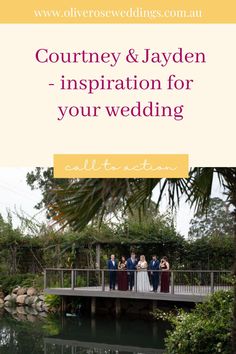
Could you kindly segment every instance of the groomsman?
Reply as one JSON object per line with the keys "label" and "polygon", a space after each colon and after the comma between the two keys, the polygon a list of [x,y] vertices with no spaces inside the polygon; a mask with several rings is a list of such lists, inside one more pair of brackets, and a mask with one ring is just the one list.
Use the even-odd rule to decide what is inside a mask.
{"label": "groomsman", "polygon": [[153,254],[152,259],[149,264],[149,270],[151,270],[150,275],[151,275],[151,279],[153,287],[153,292],[157,292],[158,287],[159,283],[159,274],[158,270],[160,269],[160,264],[159,260],[158,260],[156,255],[154,255]]}
{"label": "groomsman", "polygon": [[130,258],[127,259],[127,265],[128,283],[128,287],[131,292],[134,286],[134,274],[136,269],[137,263],[138,263],[134,252],[132,252]]}
{"label": "groomsman", "polygon": [[110,290],[115,290],[116,280],[116,270],[118,269],[118,265],[115,258],[115,255],[111,255],[110,260],[108,262],[109,275],[109,280]]}

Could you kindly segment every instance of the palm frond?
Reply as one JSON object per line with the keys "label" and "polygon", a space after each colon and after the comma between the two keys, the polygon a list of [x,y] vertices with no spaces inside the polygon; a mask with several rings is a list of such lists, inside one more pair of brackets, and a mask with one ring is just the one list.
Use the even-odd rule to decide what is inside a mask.
{"label": "palm frond", "polygon": [[132,214],[133,210],[140,210],[143,214],[151,203],[154,188],[158,196],[156,206],[157,208],[165,195],[166,197],[171,208],[177,208],[182,197],[193,207],[198,211],[206,210],[211,198],[214,175],[218,176],[219,182],[224,187],[230,197],[236,201],[236,168],[194,168],[189,171],[189,178],[185,179],[137,179],[88,179],[74,180],[67,188],[56,190],[52,190],[51,203],[49,207],[53,210],[54,218],[64,226],[69,224],[74,230],[80,230],[92,221],[99,225],[107,215],[116,214],[124,215],[128,212]]}

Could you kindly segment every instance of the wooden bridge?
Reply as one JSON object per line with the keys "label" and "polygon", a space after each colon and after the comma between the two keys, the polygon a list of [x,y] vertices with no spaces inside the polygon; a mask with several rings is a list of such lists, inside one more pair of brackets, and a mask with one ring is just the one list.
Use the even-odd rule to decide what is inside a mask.
{"label": "wooden bridge", "polygon": [[[133,291],[122,291],[117,289],[110,291],[109,286],[109,270],[105,269],[73,269],[51,268],[44,271],[44,291],[48,294],[54,294],[64,296],[72,296],[89,297],[93,299],[100,298],[131,299],[156,300],[182,302],[202,302],[208,295],[220,290],[228,290],[232,287],[230,279],[231,272],[226,270],[222,271],[186,270],[170,270],[170,285],[168,293],[161,293],[158,289],[157,293],[151,292],[152,288],[150,283],[150,291],[142,292],[138,291],[137,286],[137,271],[134,271],[134,287]],[[159,273],[161,283],[161,271],[155,271]]]}

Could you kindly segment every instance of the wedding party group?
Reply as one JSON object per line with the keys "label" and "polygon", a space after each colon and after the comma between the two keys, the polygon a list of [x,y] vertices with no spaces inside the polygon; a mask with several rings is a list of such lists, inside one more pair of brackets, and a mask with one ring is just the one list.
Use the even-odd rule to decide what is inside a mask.
{"label": "wedding party group", "polygon": [[160,292],[167,293],[169,292],[170,282],[170,271],[169,273],[170,266],[167,257],[163,257],[160,262],[155,254],[153,255],[151,260],[148,264],[144,255],[141,255],[139,261],[136,257],[135,253],[131,253],[130,257],[126,261],[126,257],[122,256],[120,261],[116,261],[115,255],[112,254],[108,262],[109,278],[109,285],[111,291],[116,289],[116,283],[118,290],[125,291],[130,290],[131,292],[134,288],[139,292],[146,292],[150,291],[157,292],[160,284]]}

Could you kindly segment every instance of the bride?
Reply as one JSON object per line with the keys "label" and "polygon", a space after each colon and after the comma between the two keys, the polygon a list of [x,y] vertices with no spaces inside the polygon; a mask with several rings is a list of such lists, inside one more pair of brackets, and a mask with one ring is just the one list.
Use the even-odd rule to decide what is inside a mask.
{"label": "bride", "polygon": [[137,276],[137,291],[140,292],[145,292],[150,291],[150,284],[147,270],[148,266],[144,255],[142,255],[141,254],[140,259],[137,265],[137,271],[138,269]]}

